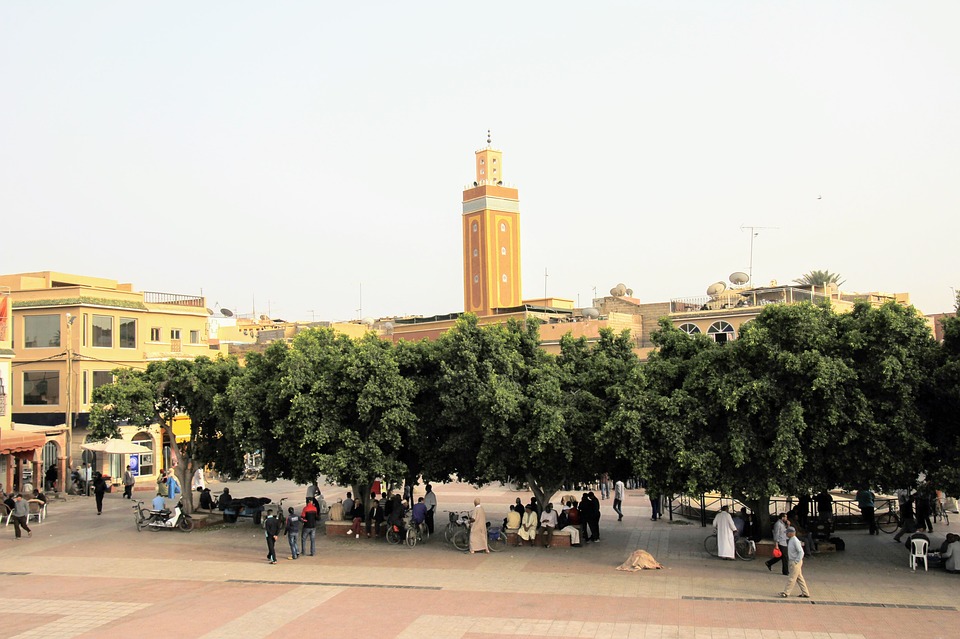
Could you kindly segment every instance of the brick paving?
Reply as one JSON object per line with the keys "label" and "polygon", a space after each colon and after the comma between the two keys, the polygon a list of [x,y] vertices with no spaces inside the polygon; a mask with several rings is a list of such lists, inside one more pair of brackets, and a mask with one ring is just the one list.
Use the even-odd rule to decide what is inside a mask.
{"label": "brick paving", "polygon": [[[0,595],[5,603],[0,637],[131,637],[154,631],[182,637],[332,637],[362,633],[372,621],[378,637],[484,639],[519,637],[882,639],[914,635],[930,639],[958,636],[960,575],[909,570],[906,550],[888,535],[870,536],[859,530],[845,531],[846,552],[813,556],[803,567],[813,596],[811,600],[775,598],[786,580],[761,562],[725,562],[707,557],[701,543],[710,530],[689,523],[651,522],[647,500],[637,491],[627,491],[624,522],[617,522],[609,500],[602,501],[601,542],[580,548],[512,548],[488,555],[459,554],[437,537],[413,549],[373,540],[317,536],[317,556],[268,565],[262,530],[247,519],[228,526],[216,525],[187,534],[178,531],[136,532],[130,501],[108,493],[102,518],[96,516],[92,499],[78,497],[48,506],[49,519],[34,526],[34,538],[14,541],[13,528],[0,526]],[[479,494],[491,520],[498,524],[517,495],[527,502],[529,495],[501,487],[474,488],[455,484],[436,486],[441,510],[466,509]],[[291,498],[288,503],[299,504],[304,490],[289,483],[244,482],[230,485],[232,494]],[[667,567],[663,570],[627,573],[614,570],[635,548],[645,548]],[[329,502],[346,492],[329,486],[323,490]],[[937,524],[935,538],[960,527],[950,528]],[[277,557],[286,557],[287,544],[280,540]]]}

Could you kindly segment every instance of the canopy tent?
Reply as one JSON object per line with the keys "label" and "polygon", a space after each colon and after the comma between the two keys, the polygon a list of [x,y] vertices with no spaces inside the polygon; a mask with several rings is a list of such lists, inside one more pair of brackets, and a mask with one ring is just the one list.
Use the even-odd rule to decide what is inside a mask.
{"label": "canopy tent", "polygon": [[44,446],[46,440],[43,434],[5,430],[0,435],[0,454],[10,454],[32,452],[36,452]]}
{"label": "canopy tent", "polygon": [[152,452],[150,448],[134,442],[129,442],[122,439],[109,439],[102,442],[95,442],[85,443],[81,445],[81,449],[97,452],[101,452],[111,454],[135,454]]}

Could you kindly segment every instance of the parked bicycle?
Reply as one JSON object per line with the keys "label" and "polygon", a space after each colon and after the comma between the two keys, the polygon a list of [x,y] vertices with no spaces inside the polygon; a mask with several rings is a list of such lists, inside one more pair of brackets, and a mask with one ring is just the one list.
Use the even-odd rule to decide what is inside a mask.
{"label": "parked bicycle", "polygon": [[429,540],[430,534],[425,522],[414,524],[408,520],[407,525],[407,529],[405,539],[406,546],[413,548],[419,543]]}
{"label": "parked bicycle", "polygon": [[444,538],[449,543],[453,543],[454,536],[468,528],[470,511],[448,511],[449,521],[444,531]]}
{"label": "parked bicycle", "polygon": [[[735,541],[735,556],[739,559],[746,561],[750,561],[756,559],[756,550],[755,543],[750,539],[740,538]],[[704,548],[712,557],[719,557],[717,535],[714,533],[705,538],[704,543]]]}
{"label": "parked bicycle", "polygon": [[900,528],[900,519],[892,503],[886,511],[875,515],[875,521],[879,530],[887,534],[891,534]]}

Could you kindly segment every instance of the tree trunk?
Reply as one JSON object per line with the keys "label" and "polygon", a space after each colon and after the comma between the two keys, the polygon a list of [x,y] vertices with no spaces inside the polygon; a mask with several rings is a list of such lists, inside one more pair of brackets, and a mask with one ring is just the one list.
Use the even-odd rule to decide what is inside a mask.
{"label": "tree trunk", "polygon": [[160,418],[161,428],[161,458],[164,444],[169,440],[172,444],[170,448],[171,454],[171,463],[174,472],[180,483],[183,512],[191,515],[194,511],[193,497],[191,483],[193,465],[191,457],[180,450],[172,427],[172,419],[168,421]]}
{"label": "tree trunk", "polygon": [[545,508],[550,499],[562,488],[562,482],[556,482],[552,484],[541,483],[541,481],[535,478],[531,474],[527,474],[526,478],[530,487],[541,506],[541,508]]}
{"label": "tree trunk", "polygon": [[772,526],[771,517],[769,512],[770,496],[759,496],[748,498],[743,495],[738,495],[736,498],[746,504],[749,509],[755,516],[759,530],[754,532],[762,539],[772,539]]}

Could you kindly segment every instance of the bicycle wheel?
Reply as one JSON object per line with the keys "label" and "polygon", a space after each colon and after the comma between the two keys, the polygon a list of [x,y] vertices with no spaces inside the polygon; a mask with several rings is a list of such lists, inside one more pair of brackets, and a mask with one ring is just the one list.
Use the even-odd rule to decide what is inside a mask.
{"label": "bicycle wheel", "polygon": [[897,514],[892,512],[886,512],[876,517],[876,524],[881,531],[887,534],[891,534],[899,528],[900,523]]}
{"label": "bicycle wheel", "polygon": [[446,542],[452,543],[454,537],[463,527],[455,523],[448,523],[444,531],[444,537]]}
{"label": "bicycle wheel", "polygon": [[145,524],[144,520],[142,518],[139,514],[140,513],[135,513],[135,518],[137,530],[139,532],[141,532]]}
{"label": "bicycle wheel", "polygon": [[461,551],[465,551],[469,550],[469,532],[465,529],[461,529],[454,537],[452,541],[453,544],[456,549]]}
{"label": "bicycle wheel", "polygon": [[416,546],[417,542],[417,535],[416,531],[412,526],[406,530],[405,542],[408,547],[412,548]]}
{"label": "bicycle wheel", "polygon": [[751,561],[755,559],[755,553],[754,548],[748,540],[742,539],[736,542],[735,547],[736,556],[740,559],[746,561]]}
{"label": "bicycle wheel", "polygon": [[506,548],[506,536],[503,532],[499,532],[492,538],[488,538],[488,545],[489,549],[493,552],[498,552]]}
{"label": "bicycle wheel", "polygon": [[715,534],[707,537],[704,541],[704,545],[705,551],[709,554],[714,557],[718,557],[718,546],[717,537]]}
{"label": "bicycle wheel", "polygon": [[430,537],[430,532],[427,526],[424,524],[421,525],[420,538],[419,542],[426,542]]}
{"label": "bicycle wheel", "polygon": [[400,543],[401,539],[399,531],[395,530],[393,526],[389,526],[386,535],[386,539],[388,543],[396,545]]}

